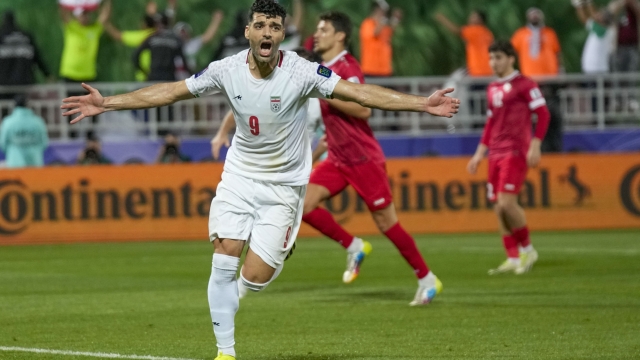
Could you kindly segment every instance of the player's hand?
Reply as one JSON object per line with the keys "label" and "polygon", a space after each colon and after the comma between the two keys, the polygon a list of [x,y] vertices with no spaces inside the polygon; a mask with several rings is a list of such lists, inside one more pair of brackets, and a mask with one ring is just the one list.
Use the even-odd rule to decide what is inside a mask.
{"label": "player's hand", "polygon": [[538,166],[541,160],[541,152],[540,145],[533,142],[532,143],[527,154],[527,164],[530,168],[534,168]]}
{"label": "player's hand", "polygon": [[212,20],[216,22],[220,22],[223,20],[224,16],[224,12],[221,10],[216,10],[212,15]]}
{"label": "player's hand", "polygon": [[211,147],[212,155],[215,160],[219,159],[220,150],[222,146],[226,146],[227,148],[230,146],[229,137],[226,135],[217,134],[211,141]]}
{"label": "player's hand", "polygon": [[477,170],[478,167],[483,158],[482,156],[474,155],[470,160],[467,166],[467,170],[471,175],[476,174]]}
{"label": "player's hand", "polygon": [[98,90],[82,82],[82,87],[89,92],[89,95],[69,97],[62,100],[64,104],[59,108],[68,110],[61,115],[66,116],[71,116],[77,114],[81,114],[75,118],[69,123],[74,124],[87,117],[95,116],[104,112],[105,112],[104,103],[104,99]]}
{"label": "player's hand", "polygon": [[439,90],[435,92],[428,98],[427,103],[427,112],[433,115],[438,116],[450,118],[457,113],[461,102],[460,103],[460,99],[452,98],[445,95],[454,91],[454,88],[448,88],[443,90]]}
{"label": "player's hand", "polygon": [[326,134],[321,136],[317,144],[316,149],[320,149],[316,151],[320,151],[323,153],[327,151],[328,147],[327,138]]}

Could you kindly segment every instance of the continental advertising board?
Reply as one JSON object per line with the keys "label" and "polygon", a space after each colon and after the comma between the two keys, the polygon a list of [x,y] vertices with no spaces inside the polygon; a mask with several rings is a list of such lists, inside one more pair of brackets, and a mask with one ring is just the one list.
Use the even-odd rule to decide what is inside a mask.
{"label": "continental advertising board", "polygon": [[[41,169],[5,170],[0,171],[0,244],[23,244],[73,242],[207,239],[207,224],[209,209],[222,169],[221,164],[183,164],[179,165],[144,165],[77,167],[53,167]],[[535,230],[640,228],[640,154],[620,154],[616,155],[567,155],[545,156],[540,167],[529,171],[527,182],[520,195],[521,204],[525,207],[530,227]],[[392,159],[386,164],[400,220],[409,231],[415,233],[445,233],[495,231],[497,227],[490,204],[486,199],[486,161],[475,176],[466,173],[467,158],[421,158],[417,159]],[[351,188],[324,204],[348,230],[361,235],[376,234],[377,230],[365,206]],[[303,225],[300,236],[318,235],[310,227]]]}

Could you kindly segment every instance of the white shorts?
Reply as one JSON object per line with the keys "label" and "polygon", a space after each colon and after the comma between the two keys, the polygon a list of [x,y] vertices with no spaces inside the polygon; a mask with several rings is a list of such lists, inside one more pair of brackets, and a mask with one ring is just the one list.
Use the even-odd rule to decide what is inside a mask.
{"label": "white shorts", "polygon": [[223,239],[248,240],[250,248],[268,265],[275,268],[282,263],[295,242],[301,223],[306,186],[293,186],[279,185],[251,179],[239,175],[223,172],[222,179],[217,188],[216,195],[212,201],[209,220],[209,236],[211,242],[218,238]]}

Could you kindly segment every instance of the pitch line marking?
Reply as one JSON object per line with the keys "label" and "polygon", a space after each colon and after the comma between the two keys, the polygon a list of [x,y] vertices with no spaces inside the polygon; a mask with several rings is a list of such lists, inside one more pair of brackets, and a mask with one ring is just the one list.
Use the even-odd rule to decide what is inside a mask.
{"label": "pitch line marking", "polygon": [[61,350],[42,349],[34,348],[12,347],[0,346],[0,351],[17,352],[24,352],[48,354],[75,356],[81,356],[102,358],[123,359],[153,360],[198,360],[196,359],[161,357],[146,355],[125,355],[112,353],[88,352],[84,352]]}

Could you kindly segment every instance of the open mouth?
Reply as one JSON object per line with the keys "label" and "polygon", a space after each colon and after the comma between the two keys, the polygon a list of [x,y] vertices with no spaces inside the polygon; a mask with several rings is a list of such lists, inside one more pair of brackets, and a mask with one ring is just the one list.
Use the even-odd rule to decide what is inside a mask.
{"label": "open mouth", "polygon": [[267,41],[260,43],[259,53],[261,57],[269,57],[271,54],[271,50],[272,52],[273,45],[271,42]]}

